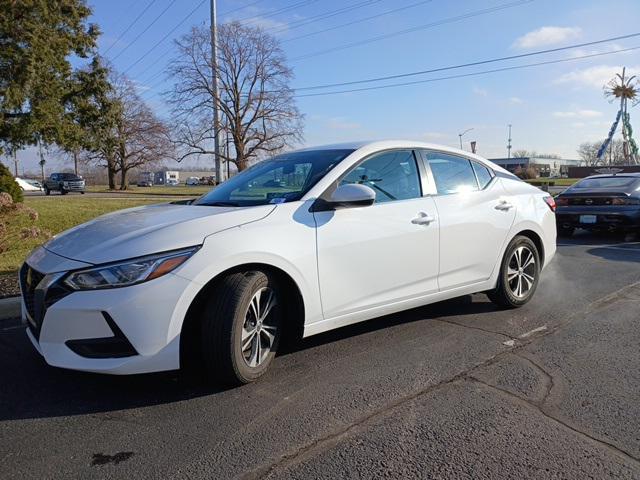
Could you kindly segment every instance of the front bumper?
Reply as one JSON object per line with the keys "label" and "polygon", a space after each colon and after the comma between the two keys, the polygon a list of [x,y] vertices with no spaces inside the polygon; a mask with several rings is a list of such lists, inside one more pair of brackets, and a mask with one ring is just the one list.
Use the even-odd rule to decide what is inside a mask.
{"label": "front bumper", "polygon": [[[48,304],[37,305],[42,299],[47,297],[46,292],[41,292],[40,298],[31,298],[23,285],[22,318],[28,326],[27,335],[49,365],[70,369],[111,374],[130,374],[179,369],[179,340],[182,323],[189,305],[199,288],[194,283],[175,274],[171,273],[161,277],[141,284],[128,287],[91,291],[72,291]],[[34,313],[39,309],[41,317],[34,319]],[[27,305],[34,301],[36,305]]]}
{"label": "front bumper", "polygon": [[[556,219],[558,227],[581,228],[591,230],[630,230],[640,228],[640,208],[635,207],[603,207],[599,208],[591,207],[559,207],[556,212]],[[591,223],[584,222],[587,220],[592,220],[595,215],[595,222]]]}

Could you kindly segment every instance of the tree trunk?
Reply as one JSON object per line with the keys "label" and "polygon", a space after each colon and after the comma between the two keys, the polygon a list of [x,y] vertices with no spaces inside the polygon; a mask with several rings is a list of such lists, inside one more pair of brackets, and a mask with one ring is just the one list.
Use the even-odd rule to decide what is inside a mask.
{"label": "tree trunk", "polygon": [[115,182],[115,176],[116,174],[114,166],[113,160],[108,160],[107,163],[108,176],[109,190],[114,190],[116,189]]}
{"label": "tree trunk", "polygon": [[73,153],[74,167],[74,171],[75,175],[78,175],[78,151],[74,149]]}
{"label": "tree trunk", "polygon": [[121,168],[121,175],[120,190],[127,190],[128,184],[128,169],[123,168],[122,170]]}

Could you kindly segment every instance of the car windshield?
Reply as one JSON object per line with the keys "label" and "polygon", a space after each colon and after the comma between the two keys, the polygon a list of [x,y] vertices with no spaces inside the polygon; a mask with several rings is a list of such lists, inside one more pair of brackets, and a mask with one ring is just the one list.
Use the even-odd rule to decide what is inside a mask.
{"label": "car windshield", "polygon": [[80,180],[80,177],[74,174],[68,173],[65,173],[61,174],[61,179],[64,180]]}
{"label": "car windshield", "polygon": [[637,177],[614,176],[610,177],[605,177],[587,178],[575,184],[572,188],[575,189],[608,188],[622,188],[630,186],[639,179],[635,178]]}
{"label": "car windshield", "polygon": [[283,203],[299,200],[325,175],[336,165],[354,150],[340,149],[338,150],[312,150],[286,153],[258,163],[221,184],[217,187],[194,201],[192,205],[219,206],[250,206]]}

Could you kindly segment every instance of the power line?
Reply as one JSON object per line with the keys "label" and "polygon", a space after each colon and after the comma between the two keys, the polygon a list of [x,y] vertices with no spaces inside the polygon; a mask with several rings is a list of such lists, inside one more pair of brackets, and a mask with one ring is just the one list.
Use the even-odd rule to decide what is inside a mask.
{"label": "power line", "polygon": [[296,88],[296,91],[314,90],[345,86],[389,80],[439,72],[443,71],[463,68],[505,61],[557,52],[573,49],[597,45],[610,42],[628,39],[640,36],[640,32],[630,34],[577,44],[532,52],[490,59],[471,62],[449,66],[417,71],[405,73],[352,81]]}
{"label": "power line", "polygon": [[640,46],[637,46],[629,48],[591,54],[547,61],[500,68],[468,73],[415,81],[383,85],[327,92],[311,93],[298,95],[294,95],[296,98],[322,96],[341,94],[400,87],[441,81],[462,78],[470,77],[488,74],[541,66],[555,64],[603,56],[639,50]]}
{"label": "power line", "polygon": [[129,67],[122,72],[126,74],[129,71],[141,61],[145,58],[163,42],[176,30],[196,12],[207,0],[201,0],[194,9],[193,9],[177,24],[169,31],[149,49],[142,55],[133,63]]}
{"label": "power line", "polygon": [[[264,15],[248,17],[243,20],[239,20],[240,23],[251,23],[252,20],[255,21],[259,18],[268,18],[294,9],[317,1],[319,0],[304,0],[273,11]],[[225,12],[221,15],[227,15],[233,12],[244,9],[264,1],[265,0],[257,0],[253,2],[243,6]],[[155,44],[151,50],[154,49],[168,37],[170,33],[180,26],[187,19],[185,18],[168,34]],[[147,81],[153,81],[164,73],[160,71],[148,77]],[[164,58],[167,54],[171,52],[172,48],[165,51],[159,58]],[[134,67],[133,66],[128,67],[125,72]],[[135,62],[138,63],[146,54]],[[193,12],[186,17],[191,16]]]}
{"label": "power line", "polygon": [[356,24],[384,16],[402,11],[422,5],[428,3],[430,3],[434,0],[423,0],[412,4],[397,8],[366,17],[323,29],[294,37],[282,40],[282,43],[285,43],[313,36]]}
{"label": "power line", "polygon": [[381,0],[366,0],[351,5],[319,14],[289,23],[284,27],[279,28],[273,27],[264,30],[271,31],[275,34],[298,28],[345,13],[383,1]]}
{"label": "power line", "polygon": [[265,0],[257,0],[253,2],[227,11],[220,14],[221,16],[223,15],[227,15],[234,12],[242,10],[255,5],[264,1]]}
{"label": "power line", "polygon": [[122,38],[135,24],[157,0],[151,0],[147,5],[126,28],[116,39],[104,52],[103,55],[106,55],[111,49],[115,45],[119,42]]}
{"label": "power line", "polygon": [[242,19],[236,20],[240,23],[253,23],[262,19],[269,18],[295,9],[313,3],[317,2],[319,0],[304,0],[293,4],[276,10],[271,12],[264,15],[256,15]]}
{"label": "power line", "polygon": [[298,61],[333,52],[364,45],[378,41],[414,32],[431,28],[442,25],[499,11],[533,2],[535,0],[520,0],[484,9],[453,17],[448,18],[427,24],[391,33],[370,38],[318,51],[292,58],[291,61]]}
{"label": "power line", "polygon": [[172,0],[161,12],[157,17],[155,17],[153,21],[134,38],[128,45],[115,56],[111,59],[114,60],[120,56],[127,50],[145,33],[168,11],[170,7],[171,7],[175,4],[177,0]]}

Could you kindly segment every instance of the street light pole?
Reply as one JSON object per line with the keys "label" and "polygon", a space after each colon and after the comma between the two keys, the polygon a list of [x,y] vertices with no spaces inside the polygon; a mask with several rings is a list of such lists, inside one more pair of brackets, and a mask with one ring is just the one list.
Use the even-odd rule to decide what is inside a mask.
{"label": "street light pole", "polygon": [[461,133],[458,134],[460,143],[460,149],[462,150],[463,148],[462,137],[467,133],[470,131],[472,131],[474,129],[473,127],[466,130]]}
{"label": "street light pole", "polygon": [[223,179],[223,171],[221,167],[220,150],[220,130],[219,107],[219,102],[217,56],[217,25],[216,0],[210,0],[211,55],[213,105],[213,113],[214,117],[213,121],[214,137],[214,153],[215,161],[216,183],[220,183]]}

